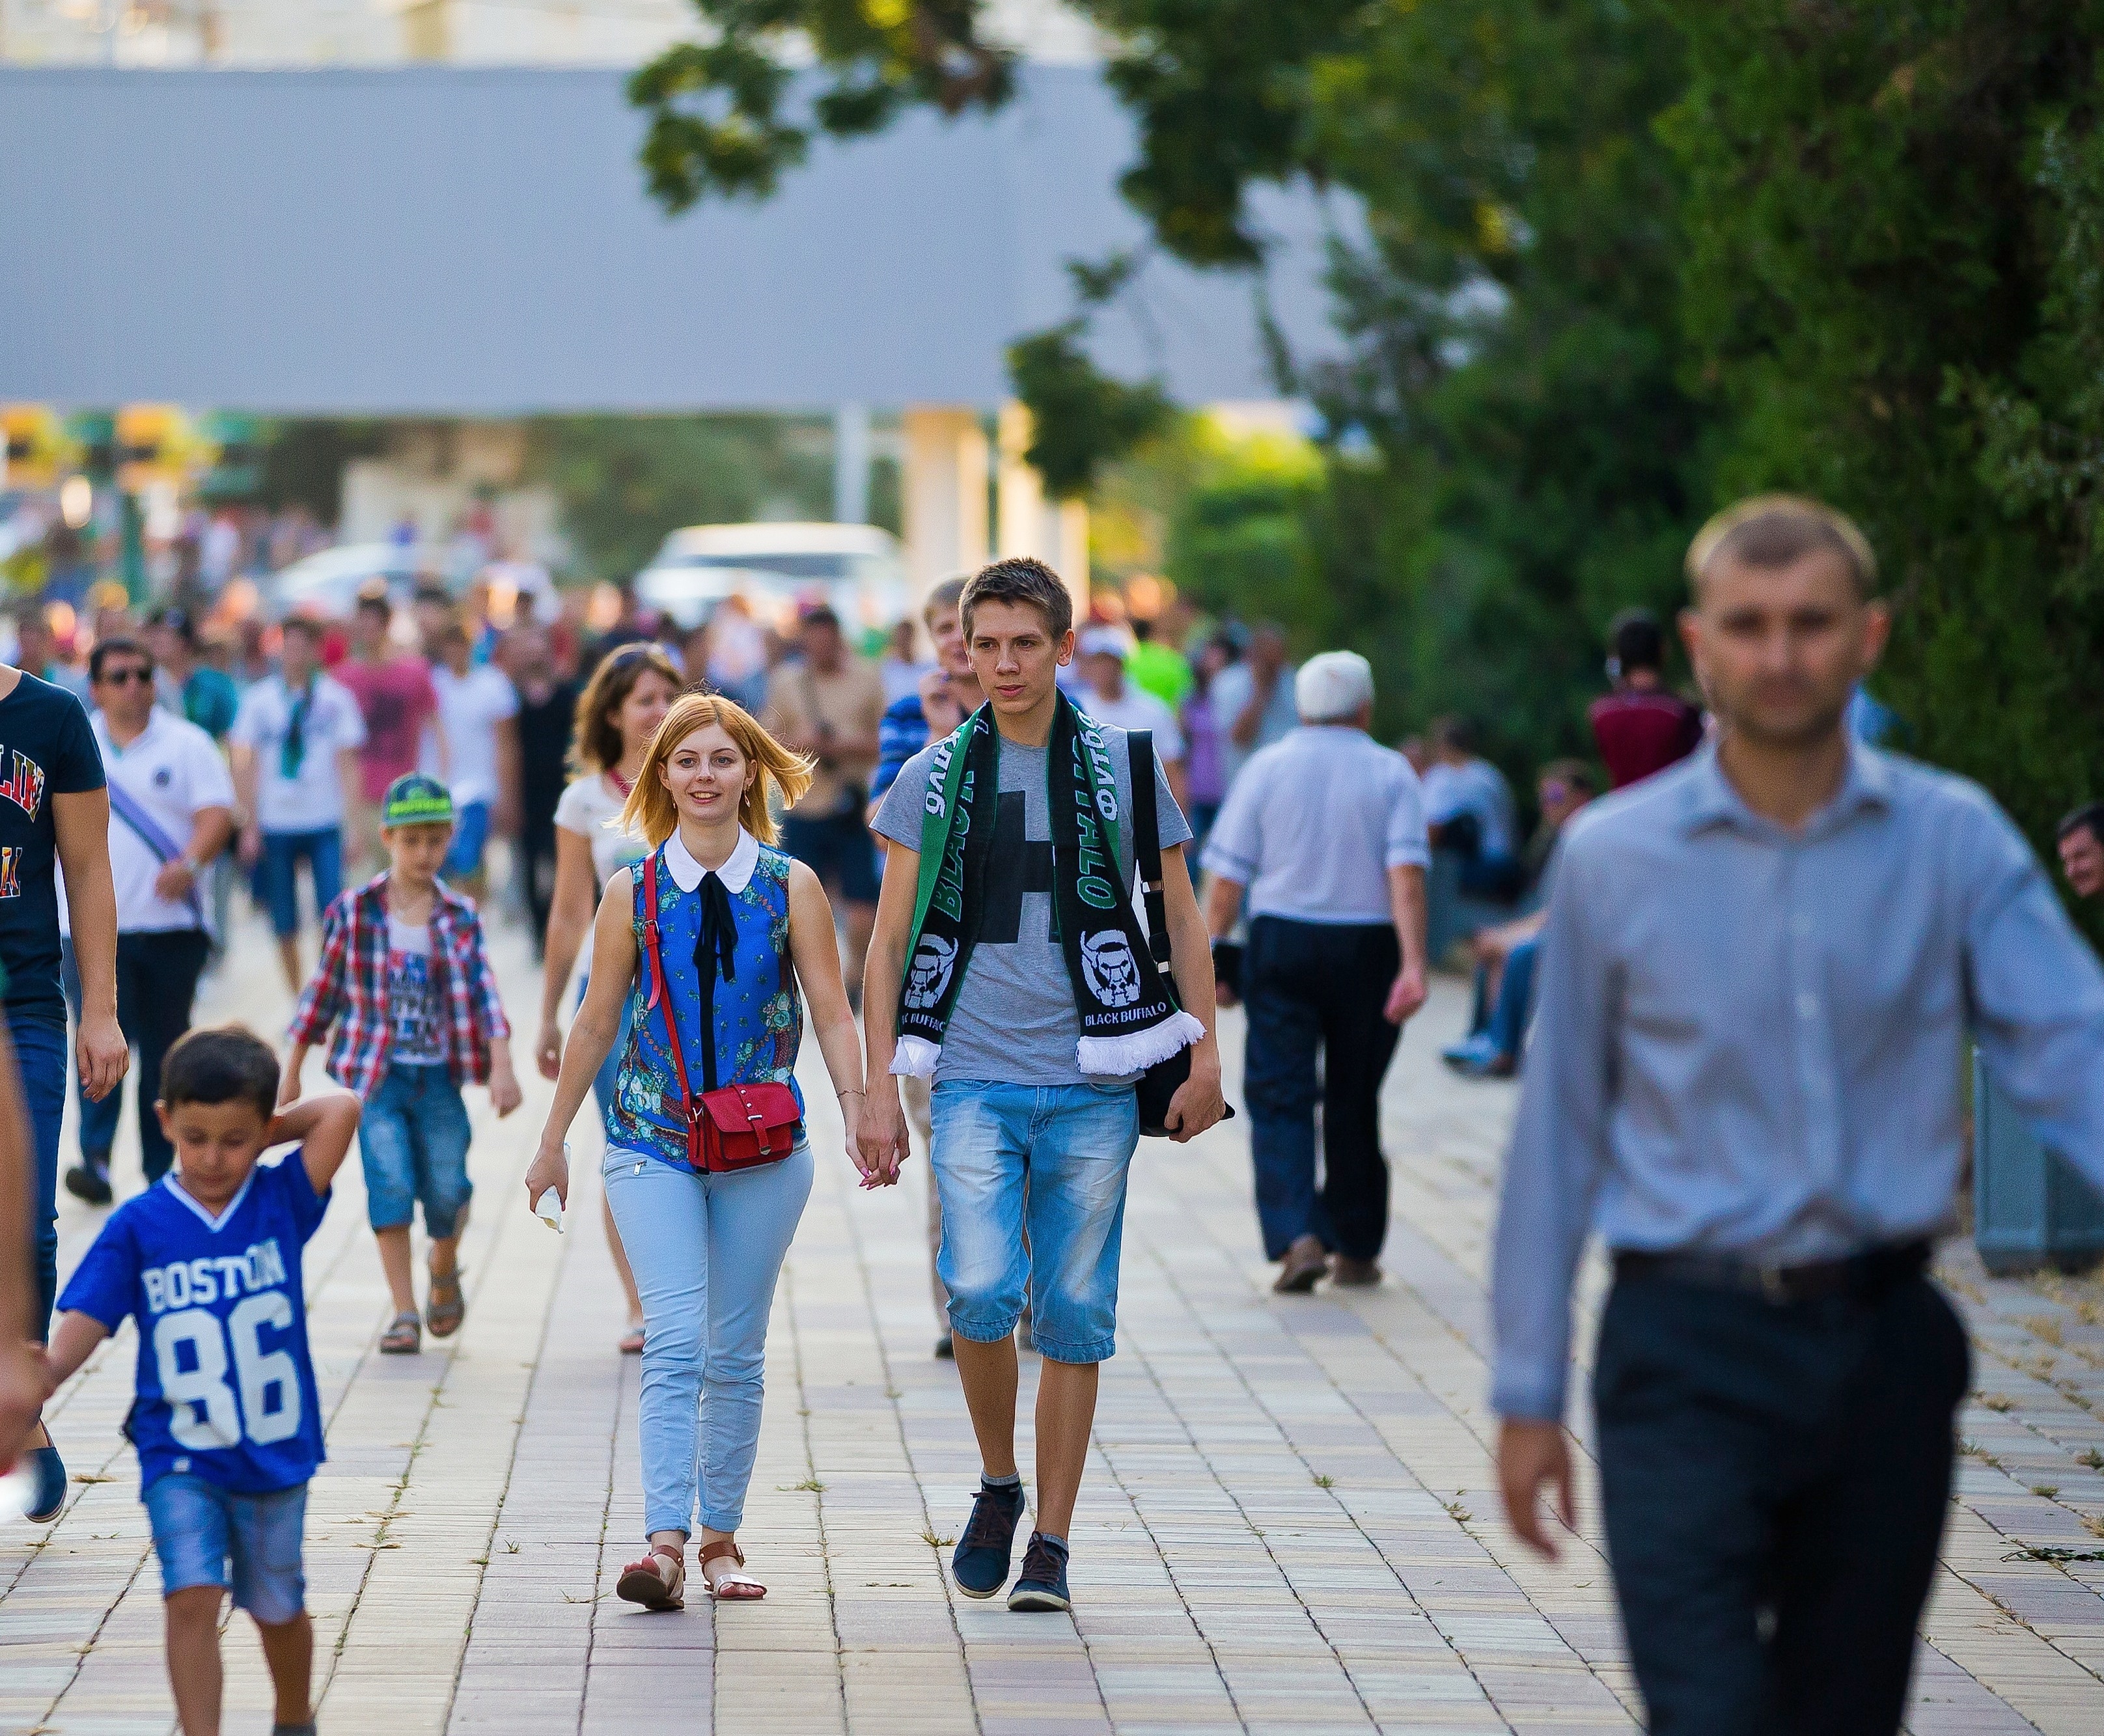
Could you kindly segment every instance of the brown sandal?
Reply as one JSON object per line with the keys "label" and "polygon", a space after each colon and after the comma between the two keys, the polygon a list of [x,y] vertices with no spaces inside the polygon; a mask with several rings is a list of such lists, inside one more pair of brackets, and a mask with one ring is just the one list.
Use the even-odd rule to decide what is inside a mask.
{"label": "brown sandal", "polygon": [[383,1354],[416,1354],[421,1351],[421,1323],[417,1314],[406,1311],[394,1316],[379,1338],[378,1349]]}
{"label": "brown sandal", "polygon": [[721,1539],[702,1547],[698,1562],[712,1596],[720,1600],[751,1600],[765,1597],[768,1588],[761,1582],[742,1573],[729,1573],[710,1582],[706,1570],[708,1562],[728,1557],[733,1559],[741,1569],[746,1565],[746,1559],[734,1540]]}
{"label": "brown sandal", "polygon": [[430,1272],[425,1324],[434,1338],[446,1338],[458,1330],[464,1318],[466,1305],[461,1282],[465,1270],[457,1264],[448,1273]]}
{"label": "brown sandal", "polygon": [[[625,1566],[616,1586],[617,1596],[654,1611],[674,1611],[684,1609],[684,1589],[686,1575],[683,1547],[653,1544],[646,1556]],[[669,1570],[660,1563],[670,1563]]]}

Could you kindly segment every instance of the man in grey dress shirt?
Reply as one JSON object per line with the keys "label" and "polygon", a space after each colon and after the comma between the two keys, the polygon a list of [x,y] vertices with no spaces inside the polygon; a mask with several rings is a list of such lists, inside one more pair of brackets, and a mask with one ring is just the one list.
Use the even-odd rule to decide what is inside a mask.
{"label": "man in grey dress shirt", "polygon": [[1607,1534],[1632,1659],[1656,1734],[1896,1731],[1950,1488],[1953,1414],[1969,1378],[1964,1330],[1925,1272],[1931,1238],[1949,1227],[1964,1140],[1960,1053],[1969,1030],[1996,1079],[2048,1142],[2104,1186],[2104,976],[2066,919],[2032,851],[1989,797],[1972,784],[1850,742],[1843,715],[1888,630],[1868,546],[1849,522],[1814,503],[1771,496],[1734,507],[1696,539],[1683,637],[1723,729],[1716,746],[1588,811],[1569,835],[1543,942],[1536,1025],[1503,1189],[1493,1279],[1500,1468],[1508,1516],[1523,1540],[1556,1552],[1537,1503],[1547,1488],[1567,1527],[1575,1516],[1564,1414],[1572,1281],[1588,1231],[1598,1228],[1615,1257],[1593,1375]]}

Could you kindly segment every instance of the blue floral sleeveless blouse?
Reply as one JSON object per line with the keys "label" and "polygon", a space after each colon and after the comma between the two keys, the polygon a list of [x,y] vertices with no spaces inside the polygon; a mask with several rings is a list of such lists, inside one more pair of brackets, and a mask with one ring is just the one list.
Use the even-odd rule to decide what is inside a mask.
{"label": "blue floral sleeveless blouse", "polygon": [[[715,983],[714,1030],[717,1085],[773,1082],[789,1084],[801,1110],[804,1100],[793,1077],[803,1026],[802,1007],[789,952],[788,875],[791,858],[780,851],[762,844],[746,888],[730,897],[735,926],[734,977]],[[619,1064],[613,1099],[605,1115],[608,1143],[687,1168],[687,1131],[666,1023],[666,995],[653,1008],[644,1007],[648,976],[644,937],[644,874],[640,862],[632,870],[633,923],[639,954],[636,985],[632,992],[630,1035]],[[705,1091],[699,976],[694,960],[701,909],[700,894],[681,892],[661,848],[656,852],[660,943],[671,1008],[675,1016],[691,1090],[698,1098]]]}

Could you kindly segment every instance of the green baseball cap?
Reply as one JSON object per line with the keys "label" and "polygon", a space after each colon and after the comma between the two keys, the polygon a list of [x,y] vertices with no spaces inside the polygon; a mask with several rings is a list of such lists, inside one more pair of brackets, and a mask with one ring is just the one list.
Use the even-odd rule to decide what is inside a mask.
{"label": "green baseball cap", "polygon": [[448,787],[438,780],[423,773],[408,773],[395,780],[386,790],[382,806],[381,824],[387,828],[422,824],[452,824],[456,817],[453,802]]}

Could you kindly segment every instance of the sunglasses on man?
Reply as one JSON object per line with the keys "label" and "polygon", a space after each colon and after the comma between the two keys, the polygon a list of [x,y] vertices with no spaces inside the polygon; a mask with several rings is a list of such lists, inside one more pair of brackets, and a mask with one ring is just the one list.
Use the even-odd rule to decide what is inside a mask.
{"label": "sunglasses on man", "polygon": [[152,665],[132,665],[106,670],[96,679],[96,684],[119,688],[135,682],[145,685],[151,685],[154,679],[154,670]]}

